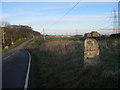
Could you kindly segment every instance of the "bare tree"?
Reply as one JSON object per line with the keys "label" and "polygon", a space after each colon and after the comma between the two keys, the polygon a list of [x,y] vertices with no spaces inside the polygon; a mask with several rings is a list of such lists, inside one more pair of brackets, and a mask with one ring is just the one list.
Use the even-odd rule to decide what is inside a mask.
{"label": "bare tree", "polygon": [[0,27],[9,27],[11,25],[6,21],[1,21],[0,23]]}

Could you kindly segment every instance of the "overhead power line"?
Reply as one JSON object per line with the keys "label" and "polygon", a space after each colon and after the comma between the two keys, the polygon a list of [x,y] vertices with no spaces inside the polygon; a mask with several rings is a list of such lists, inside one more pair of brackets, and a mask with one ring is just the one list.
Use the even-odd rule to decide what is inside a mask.
{"label": "overhead power line", "polygon": [[70,13],[68,12],[70,12],[80,3],[78,2],[75,4],[74,4],[72,8],[71,8],[62,16],[54,23],[53,22],[52,26],[56,24],[67,15]]}
{"label": "overhead power line", "polygon": [[71,11],[80,3],[78,1],[74,6],[65,13],[60,19],[61,20],[63,18]]}

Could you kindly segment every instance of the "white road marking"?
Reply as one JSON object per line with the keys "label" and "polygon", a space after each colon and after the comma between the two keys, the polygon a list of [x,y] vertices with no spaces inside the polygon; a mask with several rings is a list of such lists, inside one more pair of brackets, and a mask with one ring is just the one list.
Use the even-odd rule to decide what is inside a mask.
{"label": "white road marking", "polygon": [[19,52],[19,50],[18,50],[15,52],[11,54],[13,55]]}
{"label": "white road marking", "polygon": [[17,51],[8,56],[2,59],[7,59],[13,55],[14,55],[20,51]]}
{"label": "white road marking", "polygon": [[27,51],[29,55],[29,62],[28,66],[27,73],[25,81],[24,90],[26,90],[28,87],[28,83],[30,70],[31,60],[31,56],[29,52]]}
{"label": "white road marking", "polygon": [[10,57],[11,56],[8,56],[4,58],[2,59],[6,59]]}

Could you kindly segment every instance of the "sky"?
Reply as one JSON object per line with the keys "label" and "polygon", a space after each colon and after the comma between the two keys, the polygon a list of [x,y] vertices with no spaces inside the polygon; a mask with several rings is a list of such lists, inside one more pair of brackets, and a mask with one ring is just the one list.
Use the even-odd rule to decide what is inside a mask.
{"label": "sky", "polygon": [[76,34],[76,30],[77,32],[77,34],[82,34],[93,31],[97,31],[103,34],[111,34],[112,32],[112,30],[107,30],[107,28],[112,28],[113,26],[113,12],[112,12],[115,8],[117,11],[117,2],[80,2],[76,5],[77,2],[2,2],[2,20],[5,21],[9,22],[10,24],[21,25],[28,25],[32,27],[33,29],[42,33],[43,33],[43,27],[44,29],[46,34],[52,35],[56,34],[59,35],[65,34],[72,35]]}

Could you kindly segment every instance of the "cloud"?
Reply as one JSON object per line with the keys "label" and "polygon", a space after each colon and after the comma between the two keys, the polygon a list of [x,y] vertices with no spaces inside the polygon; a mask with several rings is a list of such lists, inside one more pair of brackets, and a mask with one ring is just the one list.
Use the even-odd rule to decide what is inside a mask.
{"label": "cloud", "polygon": [[[19,20],[11,22],[11,24],[22,24],[27,25],[25,24],[32,26],[34,29],[42,32],[43,27],[44,28],[46,29],[46,33],[50,34],[53,33],[64,33],[68,32],[71,33],[75,32],[75,29],[79,29],[79,32],[82,33],[88,32],[94,29],[97,30],[99,30],[99,28],[102,28],[98,26],[103,26],[103,27],[107,25],[109,25],[107,24],[111,22],[107,20],[106,21],[106,16],[104,15],[70,15],[65,17],[61,19],[60,20],[60,21],[58,21],[59,19],[61,16],[53,16],[41,18],[40,17],[35,19],[25,20]],[[102,31],[100,32],[104,32],[106,31]],[[59,22],[55,23],[57,21]]]}
{"label": "cloud", "polygon": [[56,7],[58,6],[54,7],[56,6],[52,7],[43,8],[43,10],[49,10],[58,9],[65,8],[63,7]]}
{"label": "cloud", "polygon": [[58,12],[47,11],[49,12],[41,12],[33,15],[41,15],[39,16],[44,15],[54,15]]}
{"label": "cloud", "polygon": [[102,15],[70,15],[68,16],[63,17],[65,18],[60,18],[60,16],[53,16],[41,18],[39,17],[35,19],[27,20],[20,20],[13,22],[16,23],[26,23],[34,25],[39,25],[37,24],[45,25],[48,26],[46,25],[51,25],[55,23],[55,25],[63,25],[70,24],[79,23],[83,25],[83,24],[87,23],[91,24],[92,23],[99,23],[103,22],[103,19],[105,22],[106,16]]}
{"label": "cloud", "polygon": [[[50,10],[61,9],[66,8],[70,8],[77,2],[68,2],[68,3],[63,5],[64,4],[60,5],[62,4],[59,4],[57,2],[56,6],[49,6],[41,9],[46,10]],[[57,4],[59,5],[58,7]],[[61,2],[60,1],[60,3],[61,3]]]}

